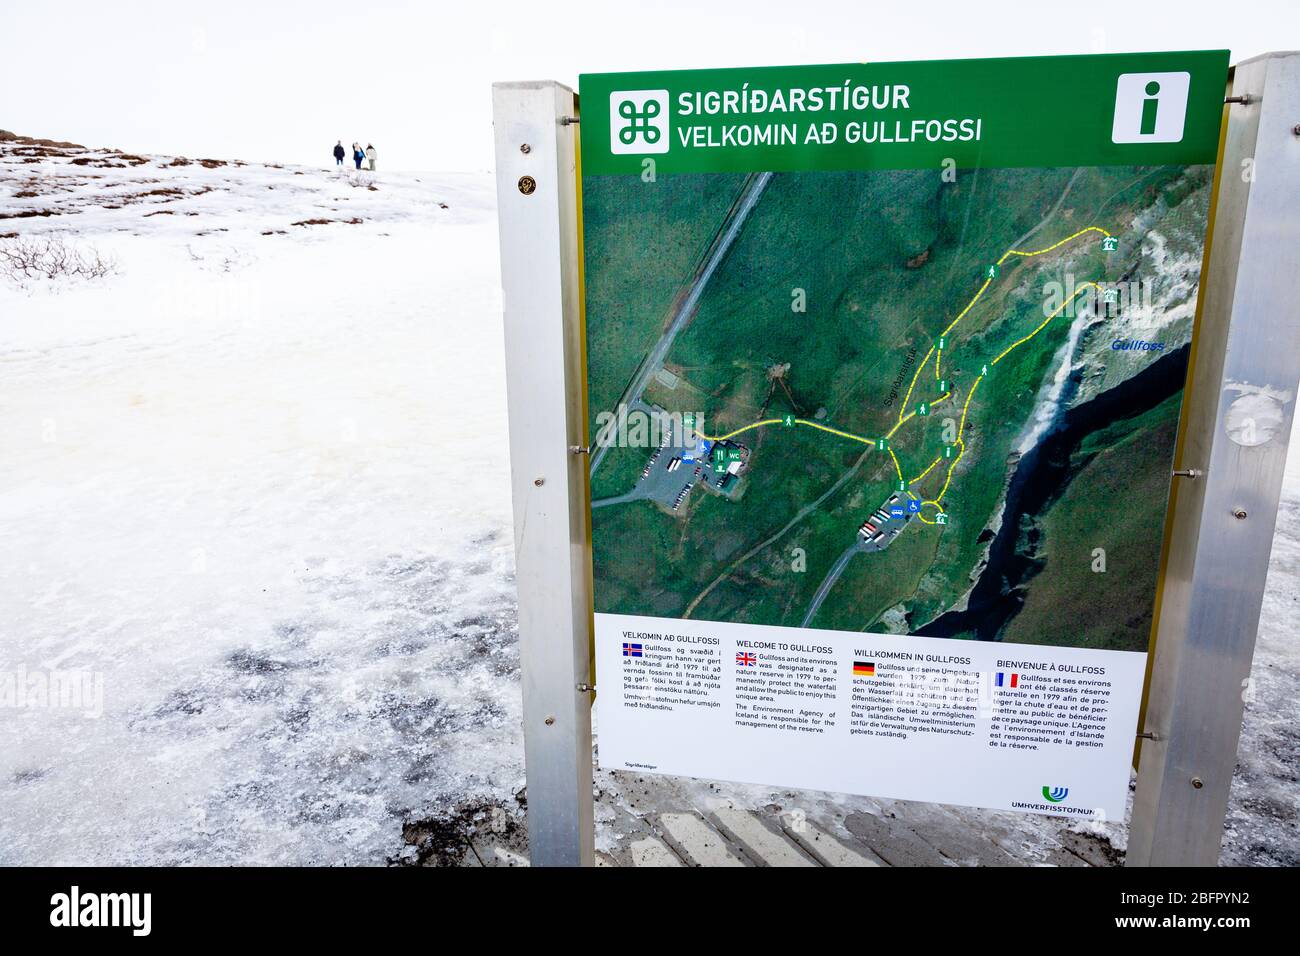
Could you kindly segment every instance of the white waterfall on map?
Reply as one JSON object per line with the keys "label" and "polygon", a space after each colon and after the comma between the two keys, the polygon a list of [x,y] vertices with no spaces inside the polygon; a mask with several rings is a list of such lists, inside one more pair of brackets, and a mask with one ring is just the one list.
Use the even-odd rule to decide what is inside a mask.
{"label": "white waterfall on map", "polygon": [[1050,430],[1060,411],[1065,388],[1075,366],[1074,357],[1084,330],[1092,323],[1093,317],[1087,305],[1081,304],[1069,330],[1066,340],[1055,354],[1056,368],[1053,376],[1040,392],[1033,417],[1027,424],[1017,444],[1016,451],[1021,457],[1032,449]]}

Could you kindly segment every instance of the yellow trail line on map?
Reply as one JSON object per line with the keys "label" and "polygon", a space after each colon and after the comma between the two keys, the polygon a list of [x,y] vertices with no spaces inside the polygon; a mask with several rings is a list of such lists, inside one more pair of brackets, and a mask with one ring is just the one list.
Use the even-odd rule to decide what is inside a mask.
{"label": "yellow trail line on map", "polygon": [[[795,419],[795,423],[873,446],[876,444],[875,440],[837,429],[804,419]],[[715,442],[724,441],[752,429],[763,426],[784,423],[784,418],[773,418],[752,423],[743,427],[719,436],[710,436],[699,432],[700,437],[705,440]]]}
{"label": "yellow trail line on map", "polygon": [[[1031,258],[1049,253],[1087,233],[1094,232],[1100,233],[1103,237],[1110,238],[1111,234],[1104,228],[1097,226],[1088,226],[1049,246],[1038,250],[1008,250],[997,261],[996,265],[1001,267],[1010,257]],[[974,296],[948,326],[942,331],[941,336],[946,336],[965,316],[980,299],[993,280],[991,275],[984,282]],[[941,349],[935,363],[935,378],[939,381],[942,355]],[[918,369],[912,383],[912,387],[931,356],[928,353],[926,359]],[[905,408],[912,391],[910,387],[903,404]],[[936,350],[932,346],[931,353]]]}
{"label": "yellow trail line on map", "polygon": [[802,425],[854,440],[874,447],[876,443],[874,439],[867,438],[833,428],[809,421],[800,419],[796,419],[796,424]]}
{"label": "yellow trail line on map", "polygon": [[[953,472],[965,451],[964,438],[964,430],[970,404],[977,388],[985,376],[981,373],[974,382],[963,406],[962,417],[958,428],[957,453],[948,469],[943,487],[938,496],[923,503],[932,504],[941,509],[943,500],[951,481]],[[1079,285],[1068,298],[1049,315],[1031,332],[1003,350],[989,365],[996,364],[1021,345],[1031,340],[1074,301],[1080,293],[1089,288],[1103,291],[1097,282],[1088,281]]]}
{"label": "yellow trail line on map", "polygon": [[[971,401],[985,374],[981,373],[976,379],[966,397],[955,444],[958,449],[947,470],[943,487],[935,498],[923,500],[922,505],[933,505],[942,511],[942,502],[950,485],[954,471],[965,451],[964,430]],[[935,357],[935,378],[940,381],[940,367],[943,350],[933,344],[914,374],[901,406],[897,422],[884,437],[890,440],[903,424],[917,416],[917,412],[906,410],[920,375],[931,359]],[[1077,286],[1068,298],[1029,333],[1011,344],[989,363],[989,367],[997,364],[1017,348],[1031,340],[1084,291],[1089,288],[1102,292],[1102,287],[1097,282],[1087,281]],[[996,262],[999,267],[1011,257],[1030,258],[1049,253],[1087,233],[1096,232],[1107,238],[1113,235],[1100,226],[1088,226],[1043,249],[1035,250],[1008,250]],[[873,446],[878,445],[875,440],[803,419],[795,419],[795,423]],[[990,275],[966,305],[940,335],[945,337],[975,306],[995,278]],[[700,433],[700,437],[709,441],[724,441],[755,428],[784,422],[784,418],[773,418],[755,422],[719,436],[710,436]],[[943,460],[941,455],[908,484],[914,484],[925,478]],[[887,447],[900,482],[904,481],[901,464],[891,447]],[[932,407],[945,401],[953,394],[950,390],[932,403]],[[917,514],[925,524],[937,524],[921,514]]]}
{"label": "yellow trail line on map", "polygon": [[900,463],[892,448],[887,448],[888,451],[895,467],[899,480],[903,481],[903,476]]}
{"label": "yellow trail line on map", "polygon": [[699,432],[700,437],[709,441],[723,441],[752,429],[771,424],[779,424],[783,420],[780,418],[775,418],[758,421],[722,435],[718,436],[709,436]]}
{"label": "yellow trail line on map", "polygon": [[927,468],[909,482],[909,484],[914,484],[925,478],[942,460],[942,456],[938,456]]}
{"label": "yellow trail line on map", "polygon": [[1032,332],[1013,343],[992,360],[991,365],[995,365],[1016,348],[1030,340],[1041,331],[1078,296],[1079,292],[1088,288],[1095,288],[1099,293],[1103,291],[1100,285],[1091,281],[1086,281],[1078,286],[1074,292],[1055,310],[1042,321]]}
{"label": "yellow trail line on map", "polygon": [[887,438],[892,438],[899,428],[909,420],[915,416],[914,412],[908,414],[896,423],[885,436]]}
{"label": "yellow trail line on map", "polygon": [[[904,421],[904,415],[909,403],[911,394],[912,394],[920,375],[936,351],[936,346],[931,346],[925,358],[919,366],[906,393],[900,408],[899,417],[899,425]],[[938,362],[936,360],[936,370],[938,366]]]}

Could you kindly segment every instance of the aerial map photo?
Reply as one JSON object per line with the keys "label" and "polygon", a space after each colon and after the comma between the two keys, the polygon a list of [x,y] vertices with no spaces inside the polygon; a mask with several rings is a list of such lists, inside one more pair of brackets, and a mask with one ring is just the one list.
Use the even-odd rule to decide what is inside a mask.
{"label": "aerial map photo", "polygon": [[1077,168],[706,174],[585,177],[582,188],[596,612],[1144,652],[1148,642],[1212,182],[1212,166]]}

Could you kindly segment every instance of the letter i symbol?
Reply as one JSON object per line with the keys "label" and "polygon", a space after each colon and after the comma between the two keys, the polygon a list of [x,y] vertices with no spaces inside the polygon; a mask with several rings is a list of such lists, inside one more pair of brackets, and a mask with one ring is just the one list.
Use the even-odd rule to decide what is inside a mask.
{"label": "letter i symbol", "polygon": [[1160,90],[1160,84],[1154,80],[1146,84],[1145,91],[1148,97],[1143,100],[1141,122],[1141,135],[1151,135],[1156,131],[1157,115],[1159,107],[1158,95]]}

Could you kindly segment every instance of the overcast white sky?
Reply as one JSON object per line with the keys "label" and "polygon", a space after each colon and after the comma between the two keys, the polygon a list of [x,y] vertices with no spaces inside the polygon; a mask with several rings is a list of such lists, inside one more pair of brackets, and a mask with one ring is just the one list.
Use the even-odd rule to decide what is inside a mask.
{"label": "overcast white sky", "polygon": [[489,84],[495,80],[553,78],[575,85],[579,72],[1229,47],[1236,61],[1268,50],[1300,47],[1300,3],[1295,0],[1121,0],[1021,0],[890,0],[783,0],[668,2],[403,2],[399,0],[261,0],[30,0],[0,0],[0,129],[135,151],[326,164],[335,139],[373,141],[386,169],[488,169],[492,164]]}

